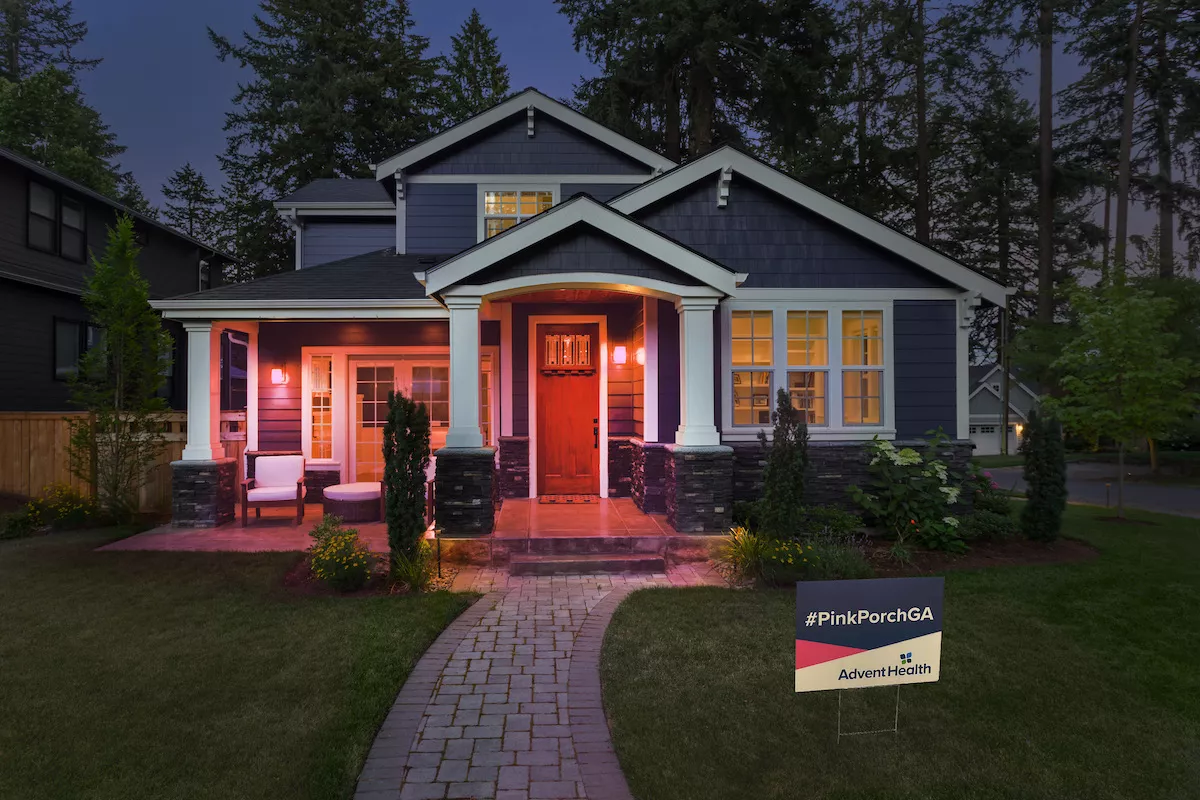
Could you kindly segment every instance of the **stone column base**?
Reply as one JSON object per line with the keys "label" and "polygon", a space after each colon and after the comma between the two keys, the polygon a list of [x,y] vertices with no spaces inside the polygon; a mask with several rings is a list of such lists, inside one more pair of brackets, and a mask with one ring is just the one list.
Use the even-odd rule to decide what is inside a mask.
{"label": "stone column base", "polygon": [[666,463],[668,459],[667,444],[659,443],[647,443],[635,438],[630,440],[633,447],[632,458],[632,471],[631,496],[638,508],[645,513],[665,513],[667,509],[666,496]]}
{"label": "stone column base", "polygon": [[223,458],[210,461],[176,461],[171,463],[172,475],[172,526],[184,528],[200,528],[213,527],[231,522],[235,519],[237,460],[233,458]]}
{"label": "stone column base", "polygon": [[667,445],[665,464],[666,510],[668,523],[679,532],[725,532],[732,526],[733,452],[729,446],[695,447]]}
{"label": "stone column base", "polygon": [[499,494],[501,498],[529,498],[529,437],[513,437],[499,437],[499,447],[498,468]]}
{"label": "stone column base", "polygon": [[608,444],[608,497],[613,498],[620,498],[631,497],[632,493],[634,449],[634,442],[639,440],[633,437],[621,436],[610,436]]}
{"label": "stone column base", "polygon": [[494,496],[495,450],[491,448],[456,448],[448,447],[436,451],[435,484],[435,524],[443,536],[487,535],[493,531],[495,511]]}

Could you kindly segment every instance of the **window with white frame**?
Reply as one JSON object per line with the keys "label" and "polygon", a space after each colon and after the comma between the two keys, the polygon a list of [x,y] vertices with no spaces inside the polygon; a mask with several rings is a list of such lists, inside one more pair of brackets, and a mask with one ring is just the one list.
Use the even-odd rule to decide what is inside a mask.
{"label": "window with white frame", "polygon": [[728,311],[727,356],[729,383],[724,420],[735,439],[739,427],[758,429],[770,427],[775,392],[785,388],[794,408],[804,413],[808,425],[845,435],[855,427],[883,428],[890,422],[887,401],[888,363],[887,304],[873,307],[838,303],[819,304],[781,301],[740,301]]}
{"label": "window with white frame", "polygon": [[483,226],[482,239],[488,239],[514,226],[524,220],[551,208],[554,203],[554,192],[548,189],[515,190],[486,190],[483,194]]}
{"label": "window with white frame", "polygon": [[315,355],[311,360],[310,390],[311,394],[311,459],[333,459],[333,404],[332,357],[327,355]]}
{"label": "window with white frame", "polygon": [[769,311],[750,310],[742,311],[734,310],[731,317],[732,357],[733,425],[770,425],[773,372],[773,313]]}
{"label": "window with white frame", "polygon": [[842,371],[843,393],[843,425],[881,425],[882,419],[884,362],[883,313],[877,310],[869,311],[842,311]]}

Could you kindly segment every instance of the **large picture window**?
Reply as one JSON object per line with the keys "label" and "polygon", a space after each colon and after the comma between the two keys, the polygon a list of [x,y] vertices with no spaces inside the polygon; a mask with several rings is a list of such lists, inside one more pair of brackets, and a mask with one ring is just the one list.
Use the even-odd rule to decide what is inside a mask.
{"label": "large picture window", "polygon": [[750,437],[754,431],[738,432],[737,428],[769,429],[777,390],[785,388],[794,408],[804,413],[807,423],[835,435],[852,436],[851,429],[859,426],[886,429],[890,412],[886,404],[888,373],[887,303],[880,307],[853,307],[848,303],[827,303],[824,308],[808,303],[795,303],[804,307],[790,307],[786,301],[765,301],[749,309],[750,301],[742,301],[727,312],[728,390],[724,420],[733,439]]}
{"label": "large picture window", "polygon": [[527,219],[551,208],[554,203],[554,192],[550,190],[486,190],[483,194],[483,238],[488,239]]}

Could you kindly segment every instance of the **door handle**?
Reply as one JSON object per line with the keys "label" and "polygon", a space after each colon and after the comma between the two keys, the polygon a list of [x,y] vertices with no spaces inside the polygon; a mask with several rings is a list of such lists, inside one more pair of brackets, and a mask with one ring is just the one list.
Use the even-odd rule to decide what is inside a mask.
{"label": "door handle", "polygon": [[593,427],[594,441],[594,449],[598,449],[598,427]]}

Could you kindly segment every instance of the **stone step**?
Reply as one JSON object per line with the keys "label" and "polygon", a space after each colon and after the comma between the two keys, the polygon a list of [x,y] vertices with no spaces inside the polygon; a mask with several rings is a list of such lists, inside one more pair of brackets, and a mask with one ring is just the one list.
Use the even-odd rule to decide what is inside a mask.
{"label": "stone step", "polygon": [[668,544],[668,537],[661,535],[575,535],[547,536],[543,535],[524,539],[522,544],[517,544],[497,538],[497,542],[515,545],[509,548],[513,554],[524,553],[541,555],[594,554],[664,554]]}
{"label": "stone step", "polygon": [[637,572],[652,572],[662,573],[667,570],[663,555],[606,553],[602,554],[533,555],[521,554],[513,555],[509,562],[510,575],[521,576]]}

